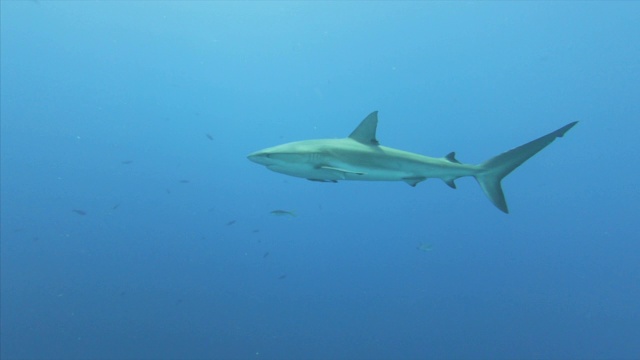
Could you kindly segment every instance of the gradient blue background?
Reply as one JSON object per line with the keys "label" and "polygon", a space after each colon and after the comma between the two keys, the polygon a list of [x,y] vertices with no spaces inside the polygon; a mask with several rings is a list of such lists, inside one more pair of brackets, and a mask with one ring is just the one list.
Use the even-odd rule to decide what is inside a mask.
{"label": "gradient blue background", "polygon": [[[638,186],[640,143],[640,2],[365,3],[65,2],[1,1],[1,259],[0,356],[7,359],[640,359],[640,191]],[[505,215],[491,205],[473,179],[459,179],[455,192],[436,179],[412,188],[403,183],[344,182],[325,185],[274,173],[245,159],[251,151],[289,141],[346,136],[372,110],[379,110],[378,138],[385,145],[436,157],[455,150],[462,162],[476,163],[577,120],[580,124],[505,179],[504,187],[511,214]],[[273,209],[295,210],[297,217],[272,217]],[[416,248],[423,243],[434,248],[426,252]]]}

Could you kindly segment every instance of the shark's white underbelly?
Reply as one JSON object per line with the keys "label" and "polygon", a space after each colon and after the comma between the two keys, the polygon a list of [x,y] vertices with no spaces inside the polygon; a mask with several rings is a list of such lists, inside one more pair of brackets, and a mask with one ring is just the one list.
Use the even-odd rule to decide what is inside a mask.
{"label": "shark's white underbelly", "polygon": [[404,161],[401,158],[396,161],[386,161],[384,166],[363,166],[353,165],[346,163],[339,163],[332,167],[345,171],[334,170],[335,174],[330,172],[327,176],[337,176],[341,178],[335,180],[385,181],[406,181],[407,179],[428,178],[454,179],[459,177],[472,175],[476,170],[475,166],[466,164],[453,164],[449,162],[439,160],[426,162]]}

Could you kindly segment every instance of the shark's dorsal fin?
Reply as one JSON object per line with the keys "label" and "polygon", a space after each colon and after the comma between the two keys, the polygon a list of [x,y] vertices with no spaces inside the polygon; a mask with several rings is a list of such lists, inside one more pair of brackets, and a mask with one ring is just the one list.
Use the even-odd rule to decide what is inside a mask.
{"label": "shark's dorsal fin", "polygon": [[460,164],[460,163],[455,157],[455,152],[451,152],[445,156],[446,159],[451,162]]}
{"label": "shark's dorsal fin", "polygon": [[380,145],[376,137],[376,132],[378,120],[377,116],[378,112],[374,111],[365,118],[359,125],[348,137],[359,142],[363,144],[370,145]]}

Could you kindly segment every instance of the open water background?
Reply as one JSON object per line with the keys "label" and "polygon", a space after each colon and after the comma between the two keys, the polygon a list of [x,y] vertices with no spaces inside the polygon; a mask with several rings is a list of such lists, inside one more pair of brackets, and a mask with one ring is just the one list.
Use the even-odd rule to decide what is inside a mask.
{"label": "open water background", "polygon": [[[640,116],[640,2],[227,2],[1,1],[1,129],[0,356],[5,359],[640,359],[640,193],[638,189]],[[378,137],[383,145],[437,157],[456,150],[459,161],[477,163],[579,119],[580,124],[507,177],[503,183],[511,214],[505,215],[489,203],[473,179],[459,179],[455,192],[436,179],[412,188],[403,183],[317,183],[273,173],[245,159],[249,152],[289,141],[347,136],[368,113],[379,109]],[[270,215],[276,209],[295,211],[297,217]]]}

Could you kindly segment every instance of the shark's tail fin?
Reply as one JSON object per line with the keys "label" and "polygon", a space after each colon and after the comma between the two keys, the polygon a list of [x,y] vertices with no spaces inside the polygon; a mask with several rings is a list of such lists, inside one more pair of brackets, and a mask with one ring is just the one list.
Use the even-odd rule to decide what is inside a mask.
{"label": "shark's tail fin", "polygon": [[566,125],[559,129],[537,139],[496,156],[478,165],[478,172],[475,177],[486,195],[494,205],[504,212],[508,214],[508,209],[504,195],[501,186],[501,180],[527,160],[547,146],[557,138],[561,137],[577,123],[577,121]]}

